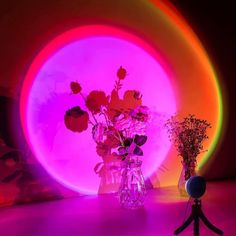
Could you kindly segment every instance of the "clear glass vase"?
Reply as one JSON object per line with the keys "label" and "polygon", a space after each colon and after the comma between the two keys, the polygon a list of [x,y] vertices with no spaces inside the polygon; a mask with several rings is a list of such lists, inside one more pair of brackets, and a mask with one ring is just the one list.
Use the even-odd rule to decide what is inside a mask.
{"label": "clear glass vase", "polygon": [[146,191],[144,178],[141,169],[142,161],[137,158],[130,158],[122,162],[121,171],[121,181],[119,189],[119,199],[121,207],[131,209],[139,208],[143,206],[146,195]]}
{"label": "clear glass vase", "polygon": [[185,186],[187,181],[191,176],[195,176],[196,174],[195,167],[187,167],[183,165],[179,179],[178,184],[178,188],[180,195],[180,196],[185,197],[189,197],[188,193],[186,191]]}

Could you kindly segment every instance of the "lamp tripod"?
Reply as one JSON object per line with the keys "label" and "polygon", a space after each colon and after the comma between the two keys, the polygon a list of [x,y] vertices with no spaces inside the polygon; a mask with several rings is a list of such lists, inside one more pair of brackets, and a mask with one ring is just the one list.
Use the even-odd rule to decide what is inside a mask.
{"label": "lamp tripod", "polygon": [[188,219],[178,228],[174,231],[174,235],[178,235],[180,233],[190,225],[193,220],[194,222],[194,236],[199,236],[199,219],[201,219],[206,226],[212,231],[219,235],[223,235],[223,231],[222,231],[213,225],[206,217],[203,212],[201,208],[201,200],[196,198],[194,199],[194,203],[192,206],[192,211]]}

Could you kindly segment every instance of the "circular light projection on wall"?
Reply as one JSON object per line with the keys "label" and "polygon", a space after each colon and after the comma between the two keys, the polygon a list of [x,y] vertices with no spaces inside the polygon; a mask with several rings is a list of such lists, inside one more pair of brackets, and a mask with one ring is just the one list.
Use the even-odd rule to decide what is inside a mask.
{"label": "circular light projection on wall", "polygon": [[[112,16],[108,14],[109,22],[116,25],[118,19],[127,30],[103,25],[89,25],[79,27],[64,33],[53,40],[40,52],[31,65],[26,75],[22,88],[20,105],[23,130],[30,146],[38,160],[53,177],[64,185],[79,192],[86,193],[97,193],[100,182],[100,177],[94,173],[94,166],[102,160],[97,154],[95,144],[92,138],[91,127],[84,133],[73,133],[65,128],[63,120],[65,111],[69,108],[76,105],[83,107],[83,101],[78,97],[70,94],[70,81],[77,81],[82,85],[85,95],[94,90],[104,90],[108,96],[112,90],[116,76],[116,71],[121,65],[127,69],[128,75],[124,82],[123,91],[130,89],[139,90],[143,96],[143,104],[149,107],[156,118],[147,131],[148,143],[144,145],[143,169],[145,177],[150,177],[153,186],[164,186],[177,184],[181,168],[181,163],[179,158],[168,140],[166,132],[163,128],[163,122],[167,116],[176,113],[183,117],[189,114],[194,114],[199,118],[208,120],[213,126],[208,134],[209,139],[203,144],[208,151],[201,154],[198,159],[198,171],[208,163],[218,142],[222,127],[223,117],[223,105],[219,82],[210,60],[197,37],[178,12],[170,6],[158,0],[135,2],[136,8],[125,2],[126,7],[131,9],[147,9],[140,13],[138,18],[130,19],[129,12],[117,11],[122,17],[112,20]],[[109,0],[106,5],[112,7]],[[139,16],[143,20],[141,25]]]}
{"label": "circular light projection on wall", "polygon": [[86,110],[83,99],[79,96],[72,95],[70,89],[70,82],[77,80],[83,88],[83,93],[87,95],[93,90],[100,90],[109,95],[114,87],[117,70],[121,65],[127,69],[128,75],[123,82],[121,93],[127,90],[136,90],[141,92],[143,104],[151,109],[153,120],[147,128],[148,141],[144,146],[145,160],[142,165],[145,177],[151,176],[159,167],[167,155],[170,145],[166,133],[160,126],[160,119],[176,112],[175,95],[167,73],[161,64],[161,59],[153,49],[141,40],[136,37],[115,28],[103,26],[94,25],[92,26],[84,26],[67,32],[61,35],[44,48],[34,61],[25,79],[21,100],[21,114],[25,133],[33,151],[38,160],[51,175],[63,184],[70,188],[83,193],[97,193],[100,181],[99,177],[94,171],[95,165],[102,161],[96,152],[96,145],[92,137],[92,125],[83,133],[73,133],[66,128],[64,122],[65,111],[74,106],[79,106]]}

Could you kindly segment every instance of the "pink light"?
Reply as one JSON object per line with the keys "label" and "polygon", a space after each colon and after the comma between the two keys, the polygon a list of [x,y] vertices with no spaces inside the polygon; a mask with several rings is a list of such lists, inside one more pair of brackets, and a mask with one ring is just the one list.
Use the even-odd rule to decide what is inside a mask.
{"label": "pink light", "polygon": [[[94,167],[101,159],[96,152],[95,144],[91,135],[91,127],[85,132],[79,134],[67,131],[63,120],[65,111],[72,106],[79,105],[83,107],[83,101],[77,96],[71,95],[69,85],[71,81],[77,80],[82,85],[85,95],[95,89],[104,91],[109,95],[113,87],[116,77],[116,72],[120,65],[127,69],[128,75],[124,82],[123,90],[134,89],[141,91],[143,98],[143,104],[149,107],[154,113],[167,115],[175,113],[176,109],[175,97],[166,71],[160,63],[160,59],[151,47],[136,37],[115,28],[97,25],[80,27],[61,35],[47,45],[35,59],[26,75],[21,95],[21,120],[27,140],[38,160],[53,177],[64,185],[79,192],[90,194],[97,193],[100,179],[94,172]],[[161,165],[169,150],[170,144],[161,127],[161,117],[154,115],[154,119],[147,132],[149,138],[147,144],[144,145],[143,170],[145,177],[150,176]]]}

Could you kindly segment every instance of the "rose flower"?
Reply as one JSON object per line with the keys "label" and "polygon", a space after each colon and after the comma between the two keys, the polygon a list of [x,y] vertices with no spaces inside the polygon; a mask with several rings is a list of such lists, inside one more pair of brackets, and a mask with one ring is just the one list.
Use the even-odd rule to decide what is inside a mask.
{"label": "rose flower", "polygon": [[127,72],[121,65],[117,72],[117,77],[121,80],[122,80],[126,77],[127,73]]}
{"label": "rose flower", "polygon": [[70,85],[71,91],[72,89],[73,94],[77,94],[81,92],[82,89],[79,83],[77,82],[71,82]]}
{"label": "rose flower", "polygon": [[95,114],[99,113],[101,110],[101,106],[107,106],[108,104],[108,98],[103,91],[95,91],[95,90],[91,92],[90,93],[87,97],[86,101],[86,105],[89,110]]}
{"label": "rose flower", "polygon": [[88,127],[89,116],[87,112],[82,110],[79,106],[77,106],[72,108],[68,110],[67,110],[64,116],[64,120],[66,127],[70,130],[74,132],[81,132],[87,129]]}

